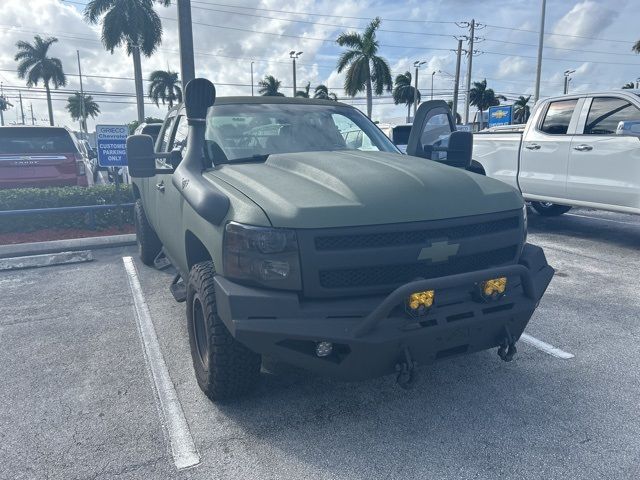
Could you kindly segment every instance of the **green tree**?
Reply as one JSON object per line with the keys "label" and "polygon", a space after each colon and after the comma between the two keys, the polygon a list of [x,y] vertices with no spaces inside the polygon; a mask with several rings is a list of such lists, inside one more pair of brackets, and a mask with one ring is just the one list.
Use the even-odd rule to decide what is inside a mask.
{"label": "green tree", "polygon": [[100,114],[100,110],[99,106],[90,95],[83,95],[79,92],[75,92],[73,95],[68,97],[66,108],[71,116],[72,120],[81,122],[82,130],[86,132],[87,130],[86,121],[88,117],[95,118]]}
{"label": "green tree", "polygon": [[[140,124],[141,122],[140,123],[137,119],[132,121],[127,124],[129,132],[129,135],[133,135],[135,131]],[[151,117],[147,117],[144,119],[144,123],[163,123],[164,120],[159,118]]]}
{"label": "green tree", "polygon": [[45,85],[50,125],[54,125],[53,111],[51,97],[50,87],[52,84],[55,89],[66,85],[66,77],[63,69],[61,59],[47,56],[48,51],[52,44],[59,40],[54,37],[49,37],[44,39],[38,35],[35,35],[33,44],[23,41],[18,41],[16,44],[18,51],[14,57],[18,64],[17,71],[19,78],[28,80],[26,83],[28,87],[37,85],[41,79]]}
{"label": "green tree", "polygon": [[513,109],[514,121],[517,123],[526,123],[529,118],[530,114],[530,108],[528,104],[532,95],[526,96],[528,97],[521,96],[514,102]]}
{"label": "green tree", "polygon": [[277,79],[271,75],[267,75],[264,79],[258,82],[258,86],[260,87],[258,91],[262,96],[277,96],[281,97],[285,96],[283,93],[279,92],[281,85],[281,81]]}
{"label": "green tree", "polygon": [[366,28],[363,34],[348,32],[343,33],[336,39],[339,46],[350,48],[341,54],[337,66],[338,74],[346,69],[346,76],[344,86],[346,94],[351,97],[356,96],[359,92],[366,91],[367,107],[367,115],[371,118],[372,110],[372,94],[380,95],[386,90],[391,92],[392,84],[392,79],[389,66],[386,60],[378,55],[379,44],[376,38],[376,30],[380,27],[381,19],[377,16]]}
{"label": "green tree", "polygon": [[487,88],[487,82],[485,78],[482,82],[473,82],[473,86],[469,92],[470,104],[476,106],[480,113],[479,129],[482,129],[483,125],[483,112],[492,106],[496,106],[500,105],[500,100],[506,101],[506,97],[500,95],[496,95],[493,89]]}
{"label": "green tree", "polygon": [[300,90],[296,92],[295,96],[301,98],[310,98],[310,82],[308,82],[306,86],[305,85],[304,90]]}
{"label": "green tree", "polygon": [[113,53],[116,47],[126,46],[127,55],[133,56],[134,74],[138,104],[138,121],[142,120],[144,116],[144,95],[140,52],[149,58],[161,43],[162,35],[162,26],[160,18],[153,7],[155,3],[165,6],[171,5],[171,0],[91,0],[86,6],[84,12],[85,19],[91,24],[97,24],[102,18],[102,42],[106,50]]}
{"label": "green tree", "polygon": [[323,84],[319,84],[314,90],[314,99],[332,100],[336,101],[339,99],[335,93],[329,91],[328,87]]}
{"label": "green tree", "polygon": [[634,82],[627,82],[620,88],[625,89],[634,89],[635,87],[635,86]]}
{"label": "green tree", "polygon": [[0,96],[0,125],[3,126],[5,125],[4,120],[4,112],[8,110],[8,108],[13,106],[8,100],[5,96]]}
{"label": "green tree", "polygon": [[407,123],[410,123],[410,111],[411,107],[414,103],[416,96],[418,101],[420,101],[421,95],[419,91],[411,84],[412,80],[411,72],[407,71],[403,74],[396,75],[393,91],[393,100],[396,105],[403,104],[407,105]]}
{"label": "green tree", "polygon": [[455,117],[455,122],[458,126],[459,125],[462,123],[462,118],[460,114],[456,111],[457,112],[453,112],[453,100],[448,100],[447,103],[449,107],[450,111],[451,110]]}
{"label": "green tree", "polygon": [[158,107],[161,100],[164,106],[168,102],[169,109],[171,109],[175,103],[181,103],[183,98],[180,79],[179,81],[178,72],[165,71],[161,70],[157,70],[152,72],[149,78],[150,84],[148,95]]}

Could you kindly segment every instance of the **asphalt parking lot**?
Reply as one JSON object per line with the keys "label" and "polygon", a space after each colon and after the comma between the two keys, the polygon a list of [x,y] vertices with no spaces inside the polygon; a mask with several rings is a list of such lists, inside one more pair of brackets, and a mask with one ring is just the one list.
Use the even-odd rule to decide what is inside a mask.
{"label": "asphalt parking lot", "polygon": [[[172,272],[152,270],[137,261],[133,246],[94,251],[94,262],[0,273],[0,479],[118,479],[373,478],[617,478],[640,478],[640,217],[580,210],[549,220],[530,213],[529,241],[543,246],[557,274],[526,331],[531,341],[519,343],[518,357],[511,363],[500,362],[494,350],[448,360],[419,370],[419,383],[411,390],[400,390],[392,376],[360,383],[343,383],[313,376],[283,365],[269,365],[255,394],[233,405],[215,406],[198,389],[192,370],[183,305],[174,302],[168,290]],[[186,422],[180,427],[164,416],[148,361],[155,351],[144,349],[140,339],[141,298],[150,319],[179,413]],[[176,428],[183,428],[184,441],[193,445],[194,466],[178,470],[175,445],[171,443]],[[135,258],[134,278],[122,257]],[[139,300],[132,294],[132,280],[141,286]],[[559,349],[550,350],[536,339]]]}

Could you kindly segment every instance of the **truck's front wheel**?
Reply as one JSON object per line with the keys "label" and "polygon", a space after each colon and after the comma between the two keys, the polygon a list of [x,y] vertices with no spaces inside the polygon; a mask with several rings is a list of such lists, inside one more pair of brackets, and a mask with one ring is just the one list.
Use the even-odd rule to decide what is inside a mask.
{"label": "truck's front wheel", "polygon": [[153,266],[155,258],[160,252],[162,248],[162,244],[149,222],[146,216],[141,200],[139,199],[135,201],[134,212],[134,218],[136,233],[136,239],[140,258],[145,265]]}
{"label": "truck's front wheel", "polygon": [[536,202],[534,201],[530,203],[537,213],[543,216],[558,216],[565,213],[569,211],[573,207],[563,205],[555,204],[548,202]]}
{"label": "truck's front wheel", "polygon": [[232,399],[250,391],[256,384],[259,376],[261,364],[261,356],[253,352],[234,339],[218,315],[216,308],[214,280],[215,271],[212,261],[195,264],[190,270],[187,292],[187,315],[189,338],[194,369],[199,386],[211,400],[216,401]]}

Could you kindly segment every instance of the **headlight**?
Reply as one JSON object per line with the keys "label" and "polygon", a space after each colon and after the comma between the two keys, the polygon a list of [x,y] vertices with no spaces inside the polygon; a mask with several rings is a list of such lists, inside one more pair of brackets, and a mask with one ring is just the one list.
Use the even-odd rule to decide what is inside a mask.
{"label": "headlight", "polygon": [[257,227],[231,222],[226,225],[224,240],[224,273],[228,278],[252,284],[276,288],[295,290],[300,290],[302,285],[297,240],[294,230],[274,228]]}

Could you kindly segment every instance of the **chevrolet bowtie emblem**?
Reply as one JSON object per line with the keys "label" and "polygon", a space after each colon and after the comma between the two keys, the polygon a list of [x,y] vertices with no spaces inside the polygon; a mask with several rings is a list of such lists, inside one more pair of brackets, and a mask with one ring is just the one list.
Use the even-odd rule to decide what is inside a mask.
{"label": "chevrolet bowtie emblem", "polygon": [[429,259],[433,262],[440,262],[448,260],[452,256],[456,255],[460,246],[459,244],[450,244],[446,241],[442,241],[440,242],[433,242],[431,246],[422,248],[418,256],[418,260],[425,260]]}

